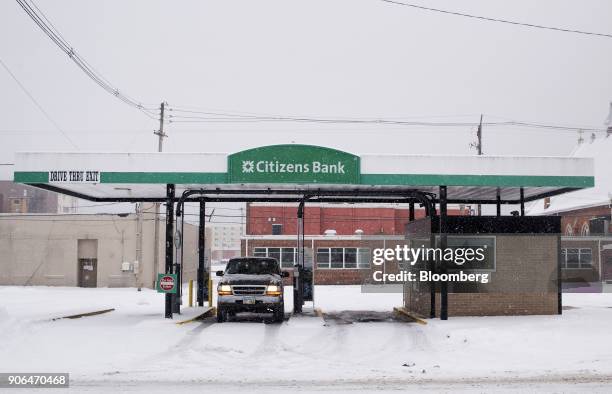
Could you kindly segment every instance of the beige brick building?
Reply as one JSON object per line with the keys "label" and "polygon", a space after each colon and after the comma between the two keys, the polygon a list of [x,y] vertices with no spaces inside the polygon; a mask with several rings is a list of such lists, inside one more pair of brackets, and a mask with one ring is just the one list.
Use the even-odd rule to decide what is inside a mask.
{"label": "beige brick building", "polygon": [[[27,214],[23,215],[0,215],[0,285],[28,285],[106,287],[153,287],[155,277],[154,258],[154,214],[145,212],[140,220],[136,214],[123,215],[109,214],[75,215]],[[184,280],[194,279],[197,265],[197,226],[185,223],[184,250]],[[160,238],[157,246],[159,253],[159,272],[164,271],[165,220],[159,217]]]}

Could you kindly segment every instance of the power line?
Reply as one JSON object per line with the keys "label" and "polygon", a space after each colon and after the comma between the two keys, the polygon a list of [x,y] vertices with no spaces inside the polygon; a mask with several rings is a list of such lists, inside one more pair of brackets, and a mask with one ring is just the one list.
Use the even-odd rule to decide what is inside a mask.
{"label": "power line", "polygon": [[383,2],[423,10],[470,18],[493,22],[497,22],[502,23],[520,26],[534,28],[556,31],[601,37],[612,38],[612,34],[582,31],[573,29],[533,24],[520,22],[497,18],[487,17],[452,11],[428,7],[415,4],[402,2],[393,0],[379,0]]}
{"label": "power line", "polygon": [[97,71],[84,59],[79,55],[32,0],[16,0],[17,2],[26,13],[53,42],[91,79],[98,85],[106,91],[125,103],[137,109],[152,119],[158,119],[154,116],[156,107],[147,107],[140,102],[120,92],[120,90],[112,85],[108,80]]}
{"label": "power line", "polygon": [[[276,116],[264,115],[248,115],[219,112],[189,110],[173,107],[169,107],[171,112],[188,113],[191,115],[177,115],[173,113],[169,115],[170,123],[241,123],[264,122],[286,122],[309,123],[331,124],[376,125],[407,126],[446,127],[475,127],[479,126],[480,122],[440,122],[412,121],[393,119],[342,118],[338,117],[325,118],[317,117]],[[514,126],[567,131],[606,132],[604,128],[578,127],[538,123],[534,123],[509,120],[511,121],[487,122],[482,123],[482,125],[495,127]]]}
{"label": "power line", "polygon": [[0,63],[7,72],[17,84],[21,89],[30,99],[40,111],[55,128],[58,132],[62,134],[67,141],[76,149],[78,149],[77,145],[70,138],[58,124],[51,117],[42,107],[38,102],[19,80],[17,78],[7,66],[1,58]]}
{"label": "power line", "polygon": [[[167,123],[247,123],[270,122],[291,122],[302,123],[370,125],[411,126],[440,127],[475,127],[479,124],[473,122],[425,122],[385,119],[324,118],[264,115],[244,113],[240,114],[223,112],[205,111],[200,111],[189,109],[195,107],[174,107],[168,109],[180,114],[170,114]],[[156,119],[156,107],[144,105],[138,101],[122,93],[77,53],[60,32],[32,0],[16,0],[25,12],[56,45],[91,79],[103,89],[125,103],[139,110],[151,119]],[[414,4],[390,0],[380,0],[388,3],[448,14],[485,20],[553,30],[608,37],[612,35],[516,22],[421,6]],[[584,128],[513,121],[505,122],[489,122],[482,124],[488,126],[515,126],[566,131],[604,132],[607,130],[594,128]]]}

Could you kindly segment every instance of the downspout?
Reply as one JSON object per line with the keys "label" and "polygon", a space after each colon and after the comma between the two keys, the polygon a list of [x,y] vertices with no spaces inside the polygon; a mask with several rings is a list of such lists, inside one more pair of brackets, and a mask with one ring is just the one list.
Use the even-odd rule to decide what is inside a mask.
{"label": "downspout", "polygon": [[603,288],[603,284],[602,265],[602,256],[601,241],[601,237],[598,241],[598,264],[599,270],[598,272],[600,284],[602,285],[602,289]]}

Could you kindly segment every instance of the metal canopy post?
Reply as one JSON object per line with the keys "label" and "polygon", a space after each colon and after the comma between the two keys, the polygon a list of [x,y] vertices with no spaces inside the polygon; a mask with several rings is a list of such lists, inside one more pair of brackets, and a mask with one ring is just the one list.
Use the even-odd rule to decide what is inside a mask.
{"label": "metal canopy post", "polygon": [[[166,206],[166,232],[165,255],[165,274],[172,274],[173,262],[173,238],[174,228],[173,224],[174,218],[174,208],[175,188],[175,184],[167,184],[167,190],[166,195],[167,199]],[[165,318],[172,318],[172,294],[167,293],[165,296]]]}
{"label": "metal canopy post", "polygon": [[415,208],[414,203],[412,200],[409,204],[409,221],[411,222],[415,220]]}
{"label": "metal canopy post", "polygon": [[524,194],[524,189],[522,186],[520,189],[520,216],[525,216],[525,209],[524,205],[525,201]]}
{"label": "metal canopy post", "polygon": [[[177,209],[175,240],[176,256],[174,266],[174,273],[176,274],[177,290],[173,299],[173,312],[179,314],[181,313],[182,297],[182,285],[184,261],[183,235],[184,233],[184,202],[179,212]],[[178,222],[180,217],[180,223]]]}
{"label": "metal canopy post", "polygon": [[[430,318],[435,318],[436,312],[436,283],[432,280],[429,281],[430,291]],[[427,217],[429,217],[430,221],[434,219],[436,215],[435,202],[430,200],[425,205],[425,213]],[[436,272],[436,264],[433,260],[428,262],[428,268],[432,275]],[[435,234],[431,233],[430,236],[430,247],[435,247]]]}
{"label": "metal canopy post", "polygon": [[294,271],[293,281],[294,305],[294,313],[301,313],[303,304],[303,295],[304,287],[303,281],[304,269],[303,271],[304,263],[304,201],[302,200],[299,204],[297,212],[297,253],[298,257]]}
{"label": "metal canopy post", "polygon": [[[439,198],[440,204],[440,218],[439,222],[440,240],[440,249],[444,251],[447,246],[447,230],[446,226],[447,218],[447,186],[439,186],[440,194]],[[440,318],[442,320],[448,320],[448,285],[447,281],[441,281],[441,295]],[[440,264],[442,274],[446,274],[446,262],[442,257]]]}
{"label": "metal canopy post", "polygon": [[205,209],[205,200],[202,198],[200,198],[199,205],[199,218],[198,241],[198,257],[197,280],[197,302],[198,306],[202,307],[204,302],[204,289],[205,283],[204,279],[205,275]]}
{"label": "metal canopy post", "polygon": [[500,189],[498,186],[496,194],[496,216],[499,217],[501,216],[501,198]]}

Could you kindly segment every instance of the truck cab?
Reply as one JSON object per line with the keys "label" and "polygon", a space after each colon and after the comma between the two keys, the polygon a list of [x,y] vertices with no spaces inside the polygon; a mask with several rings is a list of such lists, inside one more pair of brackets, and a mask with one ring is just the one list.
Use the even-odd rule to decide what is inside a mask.
{"label": "truck cab", "polygon": [[264,313],[272,313],[275,322],[282,322],[284,318],[284,291],[282,278],[288,276],[288,272],[282,272],[278,262],[275,258],[265,257],[238,257],[229,260],[224,271],[217,271],[216,275],[221,277],[217,289],[218,296],[217,309],[217,321],[221,323],[227,321],[229,317],[241,312]]}

